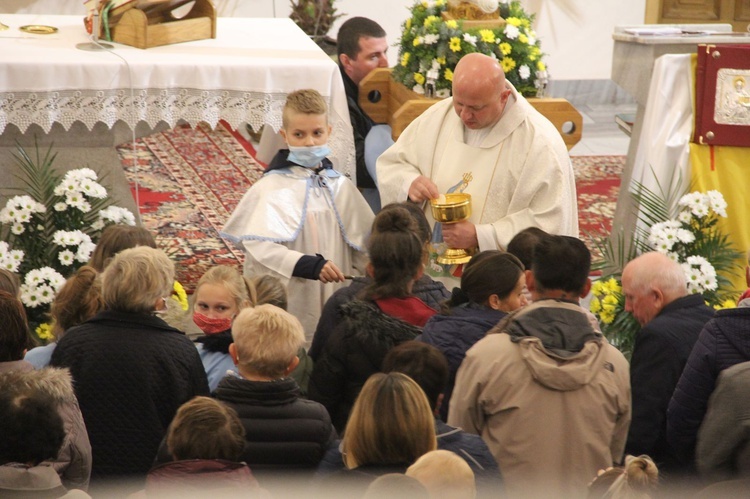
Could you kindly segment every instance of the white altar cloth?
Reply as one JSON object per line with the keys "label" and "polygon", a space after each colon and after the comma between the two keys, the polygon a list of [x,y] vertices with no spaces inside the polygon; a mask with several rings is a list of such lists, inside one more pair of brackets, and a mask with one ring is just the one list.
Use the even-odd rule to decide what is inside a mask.
{"label": "white altar cloth", "polygon": [[[112,128],[119,119],[132,128],[143,121],[153,128],[162,121],[174,127],[181,120],[193,126],[202,121],[214,126],[223,119],[236,129],[247,122],[256,130],[265,124],[277,131],[281,125],[281,111],[287,93],[300,88],[315,88],[328,100],[330,111],[332,160],[339,170],[350,176],[354,171],[354,144],[344,88],[336,63],[326,55],[289,19],[221,18],[217,19],[217,38],[169,45],[144,50],[119,44],[111,51],[91,52],[76,49],[75,44],[88,41],[81,16],[25,15],[3,15],[2,22],[12,28],[0,33],[0,133],[12,123],[23,132],[33,123],[48,132],[56,121],[68,130],[75,121],[81,121],[90,131],[98,121]],[[28,23],[56,26],[60,31],[51,35],[34,35],[21,32],[17,28]]]}

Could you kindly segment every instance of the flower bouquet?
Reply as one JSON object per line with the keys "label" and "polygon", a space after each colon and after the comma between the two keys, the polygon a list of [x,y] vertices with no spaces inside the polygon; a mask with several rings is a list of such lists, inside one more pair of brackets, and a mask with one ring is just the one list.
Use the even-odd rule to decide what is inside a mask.
{"label": "flower bouquet", "polygon": [[466,54],[477,52],[493,57],[500,61],[507,78],[522,95],[527,96],[537,95],[537,72],[546,71],[539,41],[531,27],[535,16],[526,13],[518,1],[498,3],[501,17],[505,19],[505,25],[491,29],[465,28],[461,20],[444,20],[442,14],[447,8],[446,0],[423,1],[415,3],[411,10],[411,15],[403,25],[399,51],[400,61],[393,70],[392,78],[417,93],[424,94],[427,83],[434,85],[435,96],[441,98],[450,96],[454,69],[459,59]]}
{"label": "flower bouquet", "polygon": [[120,223],[135,225],[134,215],[127,209],[114,206],[93,170],[85,168],[68,171],[64,175],[51,168],[55,157],[49,148],[42,160],[37,147],[35,160],[31,158],[20,145],[16,157],[22,173],[19,178],[25,186],[25,193],[10,198],[0,212],[0,267],[19,274],[21,278],[21,297],[31,325],[41,340],[47,340],[48,327],[38,327],[45,323],[49,305],[67,277],[89,260],[101,231],[106,225]]}
{"label": "flower bouquet", "polygon": [[[731,296],[735,293],[727,276],[735,271],[736,261],[740,254],[731,245],[727,237],[716,227],[720,218],[725,218],[727,203],[719,191],[685,193],[675,204],[671,202],[672,195],[658,196],[640,184],[636,184],[636,190],[633,196],[642,209],[639,215],[639,226],[629,252],[624,252],[621,246],[618,252],[614,252],[610,242],[599,244],[603,259],[593,265],[594,269],[609,269],[610,273],[593,285],[590,309],[599,319],[603,332],[616,347],[629,357],[633,347],[636,334],[640,327],[636,320],[624,310],[625,300],[621,287],[621,274],[625,264],[640,253],[651,251],[659,251],[681,265],[686,277],[688,293],[701,293],[709,305],[718,309],[733,306]],[[676,213],[670,213],[671,205],[676,205]]]}

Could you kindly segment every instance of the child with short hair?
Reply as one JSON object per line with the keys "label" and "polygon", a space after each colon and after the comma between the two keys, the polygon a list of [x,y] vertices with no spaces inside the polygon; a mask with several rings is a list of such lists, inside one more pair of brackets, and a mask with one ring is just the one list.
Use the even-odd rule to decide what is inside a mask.
{"label": "child with short hair", "polygon": [[301,398],[297,384],[289,375],[298,364],[297,351],[305,340],[300,322],[292,315],[275,306],[267,304],[243,309],[235,319],[232,329],[233,343],[228,349],[237,366],[238,374],[224,377],[213,394],[216,398],[236,410],[246,430],[246,444],[242,459],[258,472],[258,467],[289,468],[314,468],[322,458],[328,446],[337,437],[329,416],[323,405]]}
{"label": "child with short hair", "polygon": [[287,285],[289,292],[289,311],[302,321],[309,345],[323,305],[349,274],[363,274],[366,263],[364,244],[374,216],[369,206],[352,182],[336,170],[326,157],[330,152],[327,142],[331,129],[327,117],[326,102],[316,90],[306,89],[289,93],[283,110],[281,135],[289,147],[276,154],[262,178],[251,187],[240,202],[222,231],[221,236],[242,245],[245,255],[245,275],[275,274]]}

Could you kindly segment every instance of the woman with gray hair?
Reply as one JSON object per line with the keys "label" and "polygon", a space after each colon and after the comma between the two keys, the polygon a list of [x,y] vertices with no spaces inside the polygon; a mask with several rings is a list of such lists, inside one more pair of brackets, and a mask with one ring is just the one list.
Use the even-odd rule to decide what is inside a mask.
{"label": "woman with gray hair", "polygon": [[144,476],[149,469],[168,426],[179,406],[197,395],[208,395],[208,386],[205,372],[195,347],[182,332],[171,327],[157,315],[166,311],[174,279],[174,265],[162,251],[142,246],[118,252],[102,274],[102,293],[105,309],[84,323],[68,330],[53,353],[51,365],[69,368],[73,376],[75,389],[87,427],[93,451],[92,485],[101,478]]}

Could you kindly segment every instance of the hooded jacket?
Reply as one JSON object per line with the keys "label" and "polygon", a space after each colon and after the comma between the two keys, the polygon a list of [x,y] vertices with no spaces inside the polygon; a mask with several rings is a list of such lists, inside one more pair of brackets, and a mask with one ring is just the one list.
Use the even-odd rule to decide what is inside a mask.
{"label": "hooded jacket", "polygon": [[732,366],[750,360],[750,308],[741,307],[717,311],[713,319],[707,322],[700,334],[679,380],[669,405],[667,416],[667,440],[674,454],[683,459],[683,463],[693,466],[697,434],[707,409],[709,397],[714,390],[719,373]]}
{"label": "hooded jacket", "polygon": [[167,498],[198,497],[205,497],[209,495],[221,497],[246,498],[267,497],[263,492],[247,464],[220,460],[212,460],[194,459],[170,462],[154,467],[149,471],[146,481],[145,492],[147,497]]}
{"label": "hooded jacket", "polygon": [[59,413],[64,423],[65,437],[56,461],[50,463],[53,469],[59,474],[65,488],[86,490],[88,488],[92,464],[92,452],[85,424],[73,389],[71,373],[66,369],[46,368],[35,371],[30,363],[24,361],[0,363],[0,390],[6,392],[15,391],[19,392],[40,391],[47,393],[56,401]]}
{"label": "hooded jacket", "polygon": [[576,304],[544,298],[508,316],[470,349],[458,373],[448,423],[481,435],[497,460],[510,495],[526,494],[531,496],[553,492],[559,496],[580,496],[599,469],[607,468],[622,458],[630,417],[630,394],[629,371],[626,359],[591,326],[582,308]]}
{"label": "hooded jacket", "polygon": [[355,300],[342,307],[341,312],[343,320],[332,334],[314,367],[309,386],[309,397],[325,406],[338,432],[342,434],[355,400],[366,380],[373,374],[381,371],[382,361],[389,350],[400,343],[414,339],[421,331],[417,327],[383,313],[373,302]]}

